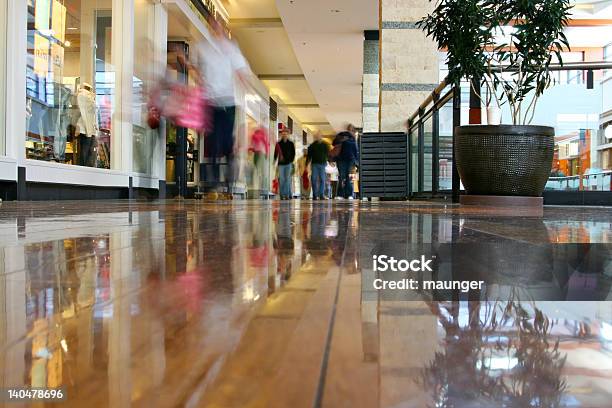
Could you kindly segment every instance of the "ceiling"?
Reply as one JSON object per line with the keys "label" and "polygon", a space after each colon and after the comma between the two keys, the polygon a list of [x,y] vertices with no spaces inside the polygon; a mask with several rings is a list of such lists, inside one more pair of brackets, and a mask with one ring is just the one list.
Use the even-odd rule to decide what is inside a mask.
{"label": "ceiling", "polygon": [[[296,120],[303,123],[312,131],[319,130],[328,135],[343,128],[350,122],[358,126],[362,125],[361,89],[363,70],[363,30],[378,30],[379,20],[378,0],[221,0],[229,14],[232,33],[238,41],[253,70],[268,88],[271,94],[279,97]],[[573,18],[594,21],[612,18],[612,0],[572,0],[576,6],[573,11]],[[567,32],[573,43],[593,42],[593,26],[588,30],[581,28],[570,28]],[[595,28],[600,45],[610,40],[610,27]]]}
{"label": "ceiling", "polygon": [[378,1],[372,0],[276,0],[276,4],[296,56],[315,97],[326,117],[337,132],[351,122],[360,128],[362,121],[361,99],[363,70],[363,30],[377,30],[379,25],[378,10]]}
{"label": "ceiling", "polygon": [[612,18],[612,0],[573,0],[574,5],[573,16],[575,18],[586,19],[590,18],[595,19],[608,19]]}
{"label": "ceiling", "polygon": [[222,0],[229,14],[232,33],[239,43],[253,70],[268,88],[271,94],[279,97],[293,117],[313,131],[320,130],[326,135],[339,130],[349,122],[361,126],[361,92],[363,57],[363,30],[378,28],[378,1],[372,0]]}
{"label": "ceiling", "polygon": [[271,94],[284,105],[292,118],[301,123],[309,130],[330,133],[334,130],[329,124],[325,114],[320,108],[308,82],[303,73],[302,68],[294,52],[293,47],[278,13],[275,0],[224,0],[223,4],[230,15],[230,25],[233,36],[238,42],[254,73],[258,75]]}

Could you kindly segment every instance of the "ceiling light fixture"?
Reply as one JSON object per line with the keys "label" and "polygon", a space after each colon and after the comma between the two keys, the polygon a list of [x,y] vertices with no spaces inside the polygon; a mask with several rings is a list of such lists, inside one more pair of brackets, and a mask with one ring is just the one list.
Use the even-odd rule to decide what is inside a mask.
{"label": "ceiling light fixture", "polygon": [[78,28],[76,27],[68,27],[67,30],[78,30]]}

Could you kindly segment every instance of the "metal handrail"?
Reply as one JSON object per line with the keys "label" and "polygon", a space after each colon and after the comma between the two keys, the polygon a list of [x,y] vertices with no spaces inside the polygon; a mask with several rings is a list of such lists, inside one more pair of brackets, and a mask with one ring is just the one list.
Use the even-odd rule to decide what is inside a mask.
{"label": "metal handrail", "polygon": [[[612,62],[608,61],[598,61],[594,62],[569,62],[561,64],[558,63],[552,64],[548,67],[550,71],[586,70],[593,70],[612,69]],[[512,70],[508,69],[508,66],[492,66],[493,70],[498,71],[503,71],[512,72]]]}
{"label": "metal handrail", "polygon": [[414,122],[412,121],[418,116],[420,112],[424,111],[427,107],[435,98],[439,97],[441,93],[448,84],[447,81],[448,78],[445,78],[432,92],[419,107],[419,109],[408,118],[408,123]]}
{"label": "metal handrail", "polygon": [[[552,71],[558,71],[591,70],[596,71],[594,70],[612,69],[612,62],[608,61],[597,61],[595,62],[572,62],[561,64],[551,64],[549,68]],[[421,113],[423,113],[435,98],[439,97],[443,90],[449,85],[448,78],[445,78],[419,106],[419,107],[408,119],[409,128],[410,126]],[[506,66],[493,67],[493,70],[499,72],[513,72]]]}

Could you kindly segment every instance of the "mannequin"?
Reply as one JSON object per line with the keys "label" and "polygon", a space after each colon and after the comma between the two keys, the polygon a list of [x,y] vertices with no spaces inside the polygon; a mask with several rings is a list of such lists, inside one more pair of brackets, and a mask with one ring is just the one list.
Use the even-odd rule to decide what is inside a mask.
{"label": "mannequin", "polygon": [[95,145],[98,134],[98,115],[95,97],[92,86],[87,83],[83,83],[78,92],[77,96],[77,100],[80,113],[80,117],[78,122],[79,142],[79,151],[77,164],[82,166],[95,167]]}

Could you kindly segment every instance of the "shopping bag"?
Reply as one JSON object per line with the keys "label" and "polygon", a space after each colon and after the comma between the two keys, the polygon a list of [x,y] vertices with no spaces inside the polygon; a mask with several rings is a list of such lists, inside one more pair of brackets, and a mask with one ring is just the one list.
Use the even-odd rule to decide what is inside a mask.
{"label": "shopping bag", "polygon": [[274,194],[278,194],[279,190],[279,179],[277,178],[275,178],[272,183],[272,191]]}
{"label": "shopping bag", "polygon": [[198,86],[188,86],[180,84],[175,84],[171,86],[171,92],[166,103],[163,115],[167,117],[177,126],[199,131],[208,130],[210,121],[208,105],[206,101],[203,88]]}
{"label": "shopping bag", "polygon": [[147,105],[147,125],[152,129],[158,129],[160,125],[161,119],[161,112],[162,108],[161,97],[161,90],[159,87],[155,87],[149,94]]}
{"label": "shopping bag", "polygon": [[308,176],[308,172],[306,171],[304,171],[301,177],[302,179],[302,185],[304,190],[309,190],[310,188],[310,180]]}

